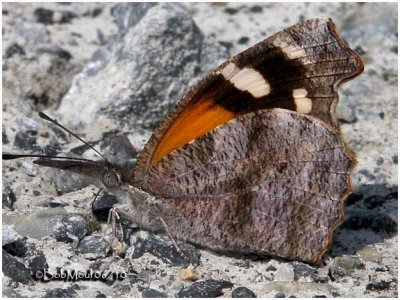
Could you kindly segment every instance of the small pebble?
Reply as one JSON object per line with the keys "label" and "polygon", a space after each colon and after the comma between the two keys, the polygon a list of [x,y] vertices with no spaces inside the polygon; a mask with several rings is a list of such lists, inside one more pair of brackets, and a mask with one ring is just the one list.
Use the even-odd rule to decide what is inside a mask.
{"label": "small pebble", "polygon": [[178,273],[180,280],[185,281],[193,281],[191,282],[198,280],[199,278],[196,273],[193,269],[186,268],[184,269],[180,269],[178,272]]}
{"label": "small pebble", "polygon": [[148,288],[142,291],[142,297],[145,298],[168,298],[168,296],[164,293],[156,290],[154,289]]}
{"label": "small pebble", "polygon": [[286,296],[284,292],[277,292],[274,296],[274,298],[285,298]]}
{"label": "small pebble", "polygon": [[15,194],[12,189],[9,183],[7,182],[3,179],[3,183],[2,188],[3,186],[2,193],[2,208],[5,209],[14,210],[13,206],[14,204],[17,200]]}
{"label": "small pebble", "polygon": [[256,294],[252,291],[249,289],[245,287],[238,287],[232,291],[232,298],[257,298]]}
{"label": "small pebble", "polygon": [[25,55],[26,53],[24,49],[18,44],[16,43],[12,43],[12,44],[8,46],[6,50],[5,57],[8,58],[13,57],[15,55]]}
{"label": "small pebble", "polygon": [[204,281],[196,282],[188,286],[183,288],[179,291],[177,296],[181,298],[214,298],[223,295],[223,289],[231,288],[234,285],[230,282],[221,280],[206,280]]}
{"label": "small pebble", "polygon": [[33,177],[37,175],[39,170],[39,166],[31,162],[27,161],[23,161],[21,165],[23,172],[29,176]]}

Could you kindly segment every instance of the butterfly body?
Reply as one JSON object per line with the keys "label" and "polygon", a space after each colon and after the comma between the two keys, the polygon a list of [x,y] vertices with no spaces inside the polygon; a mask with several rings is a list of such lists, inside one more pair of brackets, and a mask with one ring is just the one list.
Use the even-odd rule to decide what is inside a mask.
{"label": "butterfly body", "polygon": [[[94,165],[86,162],[70,167],[53,164],[52,159],[40,158],[36,163],[70,170],[96,178],[112,191],[124,191],[131,206],[126,213],[143,228],[162,232],[161,216],[174,237],[214,249],[267,254],[317,264],[332,242],[333,229],[344,219],[343,202],[351,190],[351,172],[355,164],[354,155],[344,144],[334,113],[338,98],[337,85],[363,72],[363,64],[359,56],[345,44],[336,32],[331,19],[313,19],[285,29],[225,62],[194,87],[179,101],[152,136],[141,153],[134,168],[130,166],[115,166],[101,162]],[[86,163],[90,168],[82,168]]]}

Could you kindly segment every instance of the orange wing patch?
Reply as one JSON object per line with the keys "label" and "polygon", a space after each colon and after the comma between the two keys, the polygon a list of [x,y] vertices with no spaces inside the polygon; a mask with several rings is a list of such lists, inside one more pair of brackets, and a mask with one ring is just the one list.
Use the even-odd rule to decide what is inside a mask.
{"label": "orange wing patch", "polygon": [[179,148],[184,145],[210,131],[216,127],[227,122],[235,117],[234,113],[225,109],[224,107],[215,104],[211,97],[207,98],[203,98],[192,105],[188,105],[174,121],[162,137],[153,153],[149,166],[153,165],[174,150]]}

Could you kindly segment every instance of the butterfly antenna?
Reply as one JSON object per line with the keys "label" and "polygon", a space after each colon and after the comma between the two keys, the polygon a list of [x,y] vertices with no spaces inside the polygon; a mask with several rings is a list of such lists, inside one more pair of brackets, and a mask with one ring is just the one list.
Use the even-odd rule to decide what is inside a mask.
{"label": "butterfly antenna", "polygon": [[39,117],[54,124],[58,126],[73,136],[79,140],[83,143],[88,146],[93,150],[105,160],[106,160],[104,156],[97,150],[92,146],[81,138],[76,134],[72,132],[68,129],[59,123],[54,119],[50,117],[44,113],[43,112],[39,112]]}
{"label": "butterfly antenna", "polygon": [[25,158],[29,157],[34,158],[46,158],[63,159],[79,161],[92,162],[94,161],[92,160],[81,158],[76,158],[64,156],[54,156],[35,154],[17,154],[7,153],[3,153],[2,155],[2,159],[5,160],[11,160],[21,158]]}

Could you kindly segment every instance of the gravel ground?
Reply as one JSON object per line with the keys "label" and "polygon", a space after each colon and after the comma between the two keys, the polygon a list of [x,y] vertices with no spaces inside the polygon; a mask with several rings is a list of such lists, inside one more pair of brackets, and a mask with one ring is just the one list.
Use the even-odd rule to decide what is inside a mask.
{"label": "gravel ground", "polygon": [[[397,97],[398,69],[397,4],[359,3],[239,3],[133,4],[119,5],[111,3],[4,3],[3,8],[3,91],[2,133],[3,151],[22,153],[48,153],[70,152],[91,157],[88,148],[37,117],[37,112],[43,109],[106,153],[118,151],[117,158],[136,157],[151,133],[173,104],[194,83],[226,59],[283,28],[309,18],[325,16],[333,18],[342,36],[362,57],[365,63],[365,73],[341,87],[337,112],[345,140],[357,155],[358,165],[353,175],[354,192],[346,201],[346,220],[336,231],[333,245],[318,266],[267,258],[227,256],[185,244],[180,244],[191,260],[199,263],[193,272],[166,237],[138,230],[128,219],[122,223],[126,236],[126,254],[124,259],[115,254],[125,252],[113,244],[114,255],[108,242],[111,229],[107,222],[107,210],[118,201],[113,195],[103,194],[97,199],[93,208],[97,221],[91,219],[91,203],[98,189],[90,181],[79,176],[44,168],[39,168],[28,160],[3,162],[3,229],[3,297],[10,297],[275,297],[397,297],[398,264],[397,227]],[[103,281],[72,281],[54,280],[47,282],[33,279],[32,274],[44,269],[54,274],[59,269],[83,271],[111,272],[115,275]]]}

